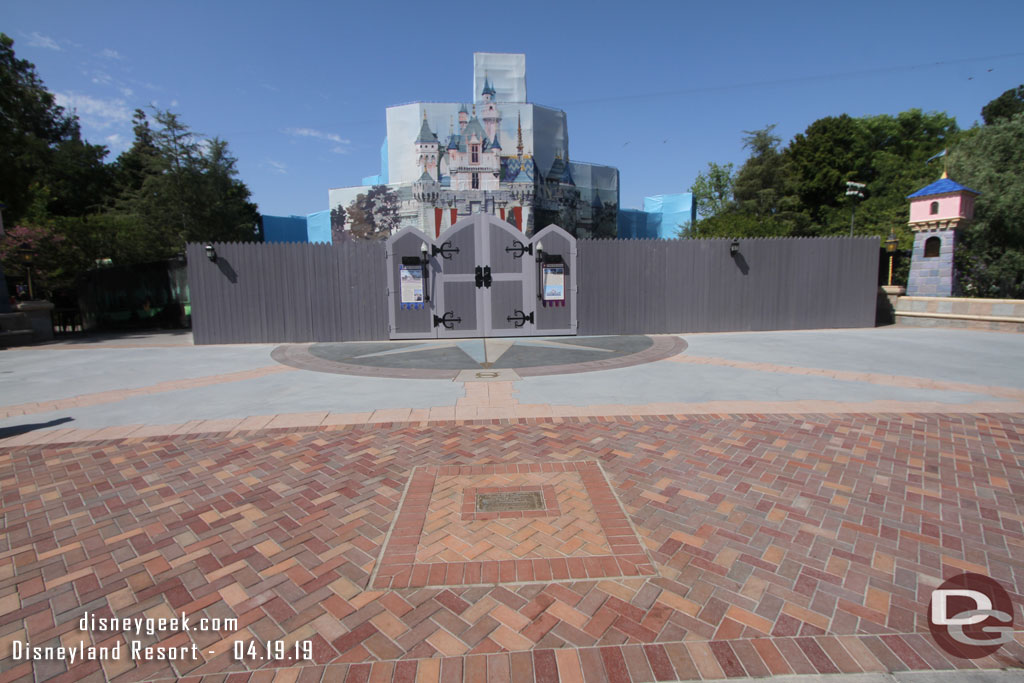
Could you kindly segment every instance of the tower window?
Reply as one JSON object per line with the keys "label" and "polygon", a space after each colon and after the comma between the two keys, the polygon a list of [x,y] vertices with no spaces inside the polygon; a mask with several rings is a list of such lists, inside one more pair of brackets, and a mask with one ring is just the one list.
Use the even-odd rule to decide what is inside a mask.
{"label": "tower window", "polygon": [[473,145],[471,149],[471,163],[479,163],[479,145]]}
{"label": "tower window", "polygon": [[933,201],[930,205],[930,215],[934,215],[938,214],[939,210],[939,202]]}
{"label": "tower window", "polygon": [[940,255],[941,245],[941,238],[934,236],[929,238],[925,241],[924,250],[924,257],[929,258],[937,257]]}
{"label": "tower window", "polygon": [[472,189],[479,189],[479,173],[471,173],[471,185]]}

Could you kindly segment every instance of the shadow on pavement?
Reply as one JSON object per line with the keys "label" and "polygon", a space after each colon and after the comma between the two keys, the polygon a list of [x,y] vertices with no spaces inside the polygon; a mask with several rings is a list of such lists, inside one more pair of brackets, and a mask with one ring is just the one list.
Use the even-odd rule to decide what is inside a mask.
{"label": "shadow on pavement", "polygon": [[33,431],[53,427],[73,421],[75,418],[67,417],[62,417],[43,423],[34,423],[18,425],[6,427],[0,427],[0,439],[16,436]]}

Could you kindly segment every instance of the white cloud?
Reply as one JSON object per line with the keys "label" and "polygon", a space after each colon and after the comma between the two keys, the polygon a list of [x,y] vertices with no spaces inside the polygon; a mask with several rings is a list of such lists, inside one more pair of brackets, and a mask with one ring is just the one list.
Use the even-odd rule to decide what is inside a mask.
{"label": "white cloud", "polygon": [[28,45],[32,47],[36,47],[60,51],[62,49],[59,45],[56,40],[48,36],[45,36],[35,31],[28,35]]}
{"label": "white cloud", "polygon": [[130,122],[132,113],[125,101],[121,99],[107,100],[74,93],[56,93],[57,104],[69,110],[74,110],[82,121],[88,126],[100,129],[105,129],[113,126]]}
{"label": "white cloud", "polygon": [[120,60],[125,58],[114,49],[106,48],[100,52],[100,56],[111,59]]}
{"label": "white cloud", "polygon": [[122,152],[128,149],[129,145],[127,137],[119,133],[114,133],[104,138],[104,143],[108,148],[113,156],[117,156]]}
{"label": "white cloud", "polygon": [[349,154],[348,144],[352,141],[343,138],[339,135],[334,133],[329,133],[309,128],[290,128],[285,130],[287,134],[300,137],[309,137],[326,140],[337,144],[332,147],[331,151],[338,154]]}
{"label": "white cloud", "polygon": [[287,174],[287,165],[283,163],[272,160],[268,160],[264,163],[272,168],[273,171],[279,174]]}

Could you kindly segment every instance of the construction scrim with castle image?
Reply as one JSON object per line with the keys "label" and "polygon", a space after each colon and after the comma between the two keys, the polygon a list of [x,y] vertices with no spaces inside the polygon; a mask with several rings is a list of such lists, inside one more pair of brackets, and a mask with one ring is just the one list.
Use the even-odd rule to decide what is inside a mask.
{"label": "construction scrim with castle image", "polygon": [[[483,212],[502,218],[529,235],[553,223],[580,237],[615,237],[619,200],[618,171],[614,167],[569,161],[566,112],[526,102],[525,55],[480,53],[474,55],[474,103],[416,103],[387,108],[387,137],[382,148],[381,173],[367,178],[361,186],[330,190],[332,234],[335,240],[347,238],[383,238],[402,228],[415,227],[434,237],[464,217]],[[446,126],[448,135],[439,136]]]}

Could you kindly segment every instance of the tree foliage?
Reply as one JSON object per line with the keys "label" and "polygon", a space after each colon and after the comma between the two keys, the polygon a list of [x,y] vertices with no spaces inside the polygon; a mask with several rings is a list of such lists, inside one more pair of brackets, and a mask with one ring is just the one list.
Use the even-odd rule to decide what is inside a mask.
{"label": "tree foliage", "polygon": [[77,118],[58,106],[54,97],[44,86],[30,62],[16,58],[11,38],[0,32],[0,200],[6,204],[5,222],[12,225],[24,218],[44,187],[49,189],[47,210],[58,215],[84,211],[109,200],[110,170],[102,163],[107,153],[106,147],[84,143]]}
{"label": "tree foliage", "polygon": [[1009,121],[1017,114],[1024,112],[1024,84],[1017,87],[1009,89],[983,107],[981,113],[985,124],[989,125],[1004,121]]}
{"label": "tree foliage", "polygon": [[[886,236],[894,227],[904,248],[910,247],[912,236],[906,228],[906,194],[934,180],[937,171],[923,162],[950,143],[957,133],[955,121],[944,114],[912,110],[898,114],[856,118],[845,115],[825,117],[816,121],[783,148],[771,125],[759,130],[745,131],[744,144],[751,155],[732,178],[733,201],[700,218],[691,234],[701,237],[814,236],[844,234],[849,230],[852,206],[845,194],[847,181],[866,183],[866,196],[857,206],[856,234]],[[693,189],[700,208],[697,182]]]}
{"label": "tree foliage", "polygon": [[4,222],[12,228],[0,243],[0,256],[9,274],[21,272],[20,263],[14,255],[24,240],[39,252],[32,266],[35,277],[44,290],[71,287],[80,273],[102,260],[121,265],[169,258],[183,251],[186,241],[238,241],[259,238],[259,214],[248,189],[238,178],[237,163],[224,140],[194,134],[176,113],[154,110],[151,120],[142,109],[134,112],[134,143],[112,163],[106,160],[108,149],[83,141],[77,116],[62,109],[42,83],[31,63],[15,58],[12,39],[0,33],[0,201],[5,202]]}
{"label": "tree foliage", "polygon": [[962,236],[962,240],[956,252],[958,278],[961,291],[967,295],[1003,298],[1024,298],[1024,112],[1019,112],[1008,118],[994,118],[992,123],[966,131],[960,144],[950,154],[949,166],[951,174],[959,182],[981,193],[975,203],[975,219]]}
{"label": "tree foliage", "polygon": [[714,162],[709,162],[707,170],[698,174],[690,190],[692,194],[696,213],[699,218],[708,218],[723,213],[733,204],[733,173],[734,165],[730,163],[720,165]]}

